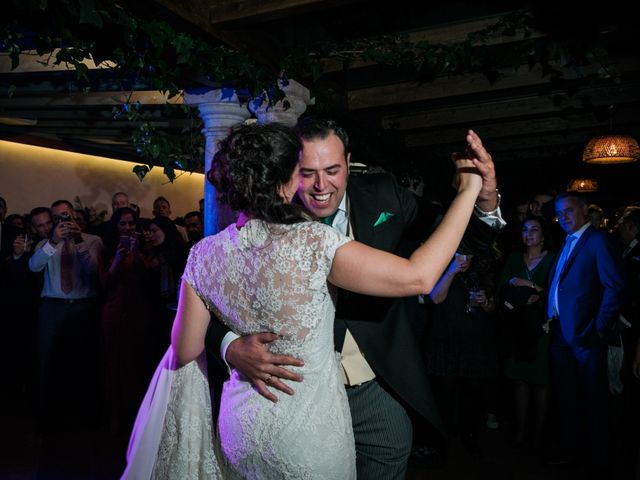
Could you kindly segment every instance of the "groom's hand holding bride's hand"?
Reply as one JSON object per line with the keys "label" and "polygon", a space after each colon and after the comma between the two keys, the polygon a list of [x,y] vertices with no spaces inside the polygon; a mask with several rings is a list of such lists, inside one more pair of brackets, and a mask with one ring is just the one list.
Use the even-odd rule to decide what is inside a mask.
{"label": "groom's hand holding bride's hand", "polygon": [[[451,157],[457,171],[453,181],[453,188],[457,190],[460,188],[461,174],[467,174],[472,173],[478,175],[482,181],[476,204],[483,211],[488,212],[496,209],[498,205],[497,182],[494,163],[491,156],[484,147],[480,138],[473,130],[469,130],[466,136],[467,146],[464,152],[454,152]],[[471,177],[471,180],[475,182],[475,178]],[[469,180],[469,175],[465,178]]]}
{"label": "groom's hand holding bride's hand", "polygon": [[301,382],[303,379],[302,375],[296,374],[287,370],[281,366],[294,366],[303,367],[304,361],[291,356],[274,354],[269,351],[268,344],[279,338],[275,333],[264,332],[238,338],[229,344],[225,355],[226,361],[247,378],[253,386],[262,396],[275,403],[277,402],[277,397],[267,387],[273,387],[291,396],[295,392],[281,380],[285,379]]}

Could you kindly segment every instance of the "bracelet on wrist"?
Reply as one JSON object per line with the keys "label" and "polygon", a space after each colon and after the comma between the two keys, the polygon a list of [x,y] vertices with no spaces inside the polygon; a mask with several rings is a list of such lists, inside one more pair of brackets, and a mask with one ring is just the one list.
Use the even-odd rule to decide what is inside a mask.
{"label": "bracelet on wrist", "polygon": [[500,207],[501,199],[501,195],[498,189],[496,188],[497,201],[496,206],[493,210],[487,211],[481,210],[477,203],[475,204],[474,209],[480,218],[481,217],[496,216]]}

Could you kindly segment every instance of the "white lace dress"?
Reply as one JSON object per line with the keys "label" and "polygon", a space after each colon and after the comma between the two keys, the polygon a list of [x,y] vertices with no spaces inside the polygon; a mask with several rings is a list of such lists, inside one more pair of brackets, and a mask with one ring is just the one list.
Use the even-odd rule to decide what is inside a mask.
{"label": "white lace dress", "polygon": [[[269,224],[252,219],[239,231],[234,224],[215,236],[206,238],[193,247],[183,277],[195,290],[210,310],[239,335],[269,331],[280,335],[269,347],[272,352],[297,356],[305,361],[304,367],[297,369],[304,377],[303,383],[290,382],[296,394],[291,397],[274,389],[279,401],[275,404],[260,396],[238,372],[234,371],[224,386],[219,417],[217,445],[212,445],[210,430],[211,409],[202,363],[194,362],[177,370],[171,370],[172,359],[165,358],[165,368],[173,374],[173,385],[166,394],[152,382],[148,395],[166,398],[166,408],[161,408],[163,431],[153,433],[154,441],[142,440],[149,423],[143,404],[134,429],[128,454],[128,467],[123,478],[202,478],[291,479],[355,479],[355,447],[347,398],[339,372],[339,365],[333,342],[334,299],[327,278],[336,249],[350,240],[327,225],[309,222],[286,226]],[[146,472],[135,467],[137,457],[149,456],[149,450],[160,452],[152,467],[145,461]],[[199,444],[208,444],[209,453],[204,451]],[[217,462],[212,452],[218,452]]]}

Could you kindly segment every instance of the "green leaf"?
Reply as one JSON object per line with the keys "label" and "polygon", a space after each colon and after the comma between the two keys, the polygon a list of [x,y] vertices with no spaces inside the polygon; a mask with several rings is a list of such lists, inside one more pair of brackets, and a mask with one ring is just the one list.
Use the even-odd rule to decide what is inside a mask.
{"label": "green leaf", "polygon": [[79,24],[90,24],[102,29],[104,25],[102,18],[97,11],[93,0],[80,0]]}
{"label": "green leaf", "polygon": [[140,181],[141,183],[148,172],[149,173],[150,169],[147,165],[135,165],[132,170],[136,175]]}
{"label": "green leaf", "polygon": [[161,150],[161,148],[159,144],[155,143],[151,145],[149,150],[151,155],[154,159],[156,159],[160,156]]}
{"label": "green leaf", "polygon": [[175,180],[176,176],[175,171],[172,165],[165,165],[163,172],[172,183]]}
{"label": "green leaf", "polygon": [[83,79],[88,80],[88,76],[87,75],[89,71],[89,69],[86,64],[79,62],[70,62],[73,63],[76,71],[76,74],[78,79]]}

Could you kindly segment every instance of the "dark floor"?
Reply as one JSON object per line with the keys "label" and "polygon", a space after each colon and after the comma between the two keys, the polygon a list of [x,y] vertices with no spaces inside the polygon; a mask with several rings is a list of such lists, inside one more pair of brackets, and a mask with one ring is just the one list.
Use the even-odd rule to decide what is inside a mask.
{"label": "dark floor", "polygon": [[[114,436],[102,429],[80,429],[76,432],[65,434],[57,432],[47,436],[37,434],[29,405],[25,403],[2,409],[0,444],[0,480],[61,479],[68,480],[93,479],[97,480],[118,478],[124,467],[124,458],[129,434]],[[511,446],[511,428],[508,420],[501,419],[500,427],[496,430],[481,428],[477,444],[477,451],[460,440],[452,440],[445,464],[431,466],[432,458],[420,459],[412,457],[407,480],[427,479],[432,480],[484,479],[497,480],[556,480],[594,478],[632,480],[640,478],[629,471],[621,472],[619,468],[605,474],[588,476],[588,472],[576,467],[548,467],[543,459],[545,455],[536,453],[526,448],[516,449]],[[546,442],[551,445],[553,438]]]}

